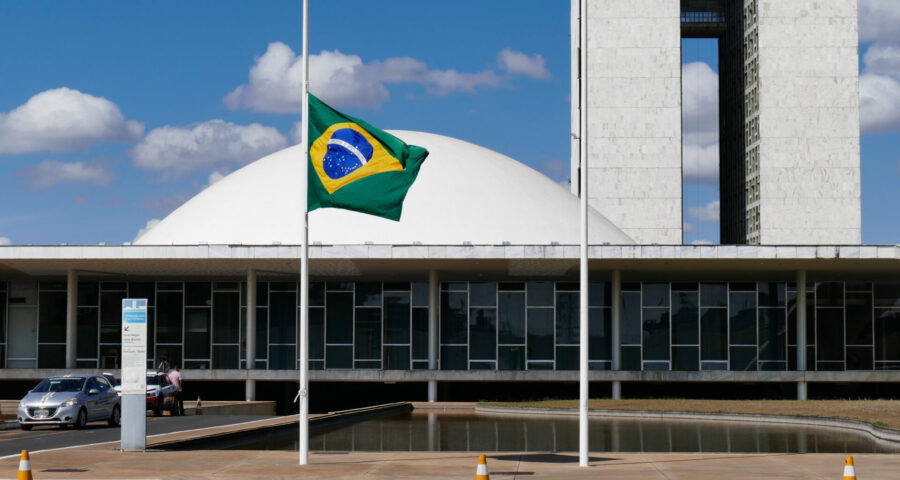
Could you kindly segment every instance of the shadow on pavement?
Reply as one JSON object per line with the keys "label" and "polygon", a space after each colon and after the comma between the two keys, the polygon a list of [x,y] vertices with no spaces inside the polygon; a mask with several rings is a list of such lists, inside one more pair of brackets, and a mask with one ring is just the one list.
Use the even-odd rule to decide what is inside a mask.
{"label": "shadow on pavement", "polygon": [[[526,454],[500,455],[487,455],[487,459],[492,459],[514,461],[521,461],[541,463],[577,463],[578,459],[577,455],[567,455],[552,453],[528,453]],[[612,461],[619,460],[615,458],[595,457],[592,456],[588,458],[590,462],[597,462]]]}

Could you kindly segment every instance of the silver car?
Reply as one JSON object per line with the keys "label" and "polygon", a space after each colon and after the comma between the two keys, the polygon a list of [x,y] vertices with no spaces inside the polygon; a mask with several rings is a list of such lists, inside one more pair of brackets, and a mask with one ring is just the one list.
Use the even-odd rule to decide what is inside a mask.
{"label": "silver car", "polygon": [[23,430],[30,430],[35,425],[71,425],[81,429],[90,421],[107,421],[110,426],[118,426],[120,419],[120,401],[117,394],[106,378],[99,375],[73,374],[51,377],[43,380],[20,401],[17,411],[17,415],[20,426]]}

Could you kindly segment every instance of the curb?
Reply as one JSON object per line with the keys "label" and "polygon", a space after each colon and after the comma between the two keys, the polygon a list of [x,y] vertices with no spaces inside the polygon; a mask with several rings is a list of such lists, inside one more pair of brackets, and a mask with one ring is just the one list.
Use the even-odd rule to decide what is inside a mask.
{"label": "curb", "polygon": [[[900,442],[900,431],[878,427],[871,423],[857,420],[823,417],[779,415],[737,414],[726,414],[695,412],[602,410],[589,410],[589,416],[598,417],[653,419],[668,419],[706,421],[722,421],[760,423],[774,423],[836,428],[855,430],[867,433],[877,439],[889,442]],[[580,412],[576,409],[564,409],[521,407],[495,407],[475,406],[475,414],[521,415],[526,414],[532,415],[567,416],[577,416]]]}

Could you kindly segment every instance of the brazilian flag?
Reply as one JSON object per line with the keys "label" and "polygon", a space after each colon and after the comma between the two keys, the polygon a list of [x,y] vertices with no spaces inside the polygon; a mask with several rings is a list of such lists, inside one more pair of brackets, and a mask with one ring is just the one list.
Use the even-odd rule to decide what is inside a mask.
{"label": "brazilian flag", "polygon": [[309,93],[309,117],[308,210],[329,207],[353,210],[399,221],[401,215],[403,201],[428,153],[424,148],[407,144],[395,137],[360,120],[346,115],[333,109]]}

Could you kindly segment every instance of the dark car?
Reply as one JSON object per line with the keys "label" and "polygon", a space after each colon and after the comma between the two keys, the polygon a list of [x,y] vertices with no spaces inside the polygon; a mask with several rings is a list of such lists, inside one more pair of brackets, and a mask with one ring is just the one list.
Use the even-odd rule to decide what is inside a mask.
{"label": "dark car", "polygon": [[175,397],[177,389],[169,380],[166,374],[161,372],[147,372],[146,408],[154,413],[155,416],[160,416],[163,410],[169,410],[172,416],[177,415]]}

